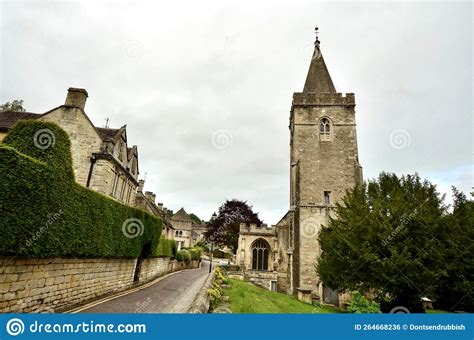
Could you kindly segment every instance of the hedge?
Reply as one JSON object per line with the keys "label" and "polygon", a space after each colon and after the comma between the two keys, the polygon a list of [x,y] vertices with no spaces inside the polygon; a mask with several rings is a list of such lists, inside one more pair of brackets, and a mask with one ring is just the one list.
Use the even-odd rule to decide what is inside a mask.
{"label": "hedge", "polygon": [[104,257],[127,258],[152,255],[152,250],[157,248],[162,228],[161,220],[145,212],[119,203],[103,195],[83,187],[74,181],[69,137],[57,124],[39,121],[21,121],[16,124],[0,146],[0,255],[35,258],[48,257]]}
{"label": "hedge", "polygon": [[201,248],[196,247],[188,249],[189,252],[192,260],[200,260],[201,258],[202,251]]}
{"label": "hedge", "polygon": [[174,258],[176,255],[177,248],[176,243],[174,240],[170,240],[165,238],[161,238],[157,247],[156,250],[153,255],[159,257],[169,257]]}
{"label": "hedge", "polygon": [[184,262],[189,263],[191,260],[191,256],[189,251],[185,249],[181,249],[183,250],[178,251],[176,255],[176,260],[180,262]]}

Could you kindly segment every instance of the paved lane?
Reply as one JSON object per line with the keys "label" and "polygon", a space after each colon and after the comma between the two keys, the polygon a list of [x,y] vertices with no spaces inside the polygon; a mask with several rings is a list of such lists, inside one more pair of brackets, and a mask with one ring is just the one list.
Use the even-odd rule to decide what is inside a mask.
{"label": "paved lane", "polygon": [[119,297],[81,311],[80,313],[186,313],[190,307],[194,299],[202,287],[207,277],[209,269],[209,262],[203,261],[200,269],[185,270],[171,275],[148,287],[124,296]]}

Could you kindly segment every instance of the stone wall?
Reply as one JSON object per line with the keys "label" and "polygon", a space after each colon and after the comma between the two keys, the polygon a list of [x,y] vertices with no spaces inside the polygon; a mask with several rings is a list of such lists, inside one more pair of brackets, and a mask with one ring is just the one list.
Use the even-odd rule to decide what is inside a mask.
{"label": "stone wall", "polygon": [[[0,258],[0,313],[27,312],[57,312],[99,297],[108,294],[124,290],[135,285],[134,276],[137,259],[69,259],[61,258],[39,259],[20,259]],[[178,270],[195,268],[199,268],[199,261],[193,261],[189,264],[182,263],[166,258],[151,258],[143,260],[140,273],[139,283],[145,283],[165,274]]]}
{"label": "stone wall", "polygon": [[253,271],[246,271],[244,274],[244,279],[254,284],[269,290],[272,290],[272,281],[276,282],[277,280],[277,272],[254,271]]}

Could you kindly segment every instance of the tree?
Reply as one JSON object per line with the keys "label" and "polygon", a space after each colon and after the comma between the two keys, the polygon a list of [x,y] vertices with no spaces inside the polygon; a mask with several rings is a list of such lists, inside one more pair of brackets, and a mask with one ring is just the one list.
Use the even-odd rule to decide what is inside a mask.
{"label": "tree", "polygon": [[474,312],[474,211],[474,200],[468,200],[464,194],[453,187],[453,195],[454,199],[453,210],[445,219],[442,238],[446,240],[444,243],[445,247],[445,257],[444,262],[446,265],[445,274],[440,279],[437,291],[439,298],[435,303],[436,308],[451,310],[461,310],[469,312]]}
{"label": "tree", "polygon": [[193,213],[191,213],[190,216],[191,220],[196,224],[201,224],[202,222],[202,221],[198,216]]}
{"label": "tree", "polygon": [[23,100],[19,100],[16,99],[12,101],[4,103],[5,104],[0,105],[0,112],[7,111],[17,111],[24,112],[25,110],[23,106]]}
{"label": "tree", "polygon": [[218,245],[230,247],[234,252],[237,250],[239,233],[240,223],[255,223],[259,225],[263,223],[258,217],[258,213],[254,213],[251,206],[248,205],[246,201],[241,201],[234,199],[232,200],[226,200],[226,202],[219,207],[218,214],[212,217],[208,224],[208,229],[205,233],[206,240],[213,242]]}
{"label": "tree", "polygon": [[435,185],[427,181],[422,181],[417,174],[398,177],[394,174],[382,173],[378,178],[348,191],[341,204],[337,204],[335,218],[330,218],[328,226],[322,228],[319,238],[322,254],[317,263],[317,271],[324,284],[340,291],[357,291],[374,293],[384,312],[396,306],[403,306],[412,311],[422,312],[421,297],[426,296],[436,298],[437,281],[445,275],[445,256],[443,235],[443,223],[447,208],[442,202],[444,198],[437,193]]}

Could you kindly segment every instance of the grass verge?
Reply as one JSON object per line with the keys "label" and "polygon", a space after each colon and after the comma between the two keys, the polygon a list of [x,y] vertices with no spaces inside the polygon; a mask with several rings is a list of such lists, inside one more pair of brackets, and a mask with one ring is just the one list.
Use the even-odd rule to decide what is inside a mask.
{"label": "grass verge", "polygon": [[308,313],[342,313],[339,308],[327,306],[315,306],[302,302],[291,296],[284,294],[270,291],[256,286],[250,283],[233,279],[226,279],[230,287],[225,289],[225,293],[229,298],[229,302],[232,313]]}

